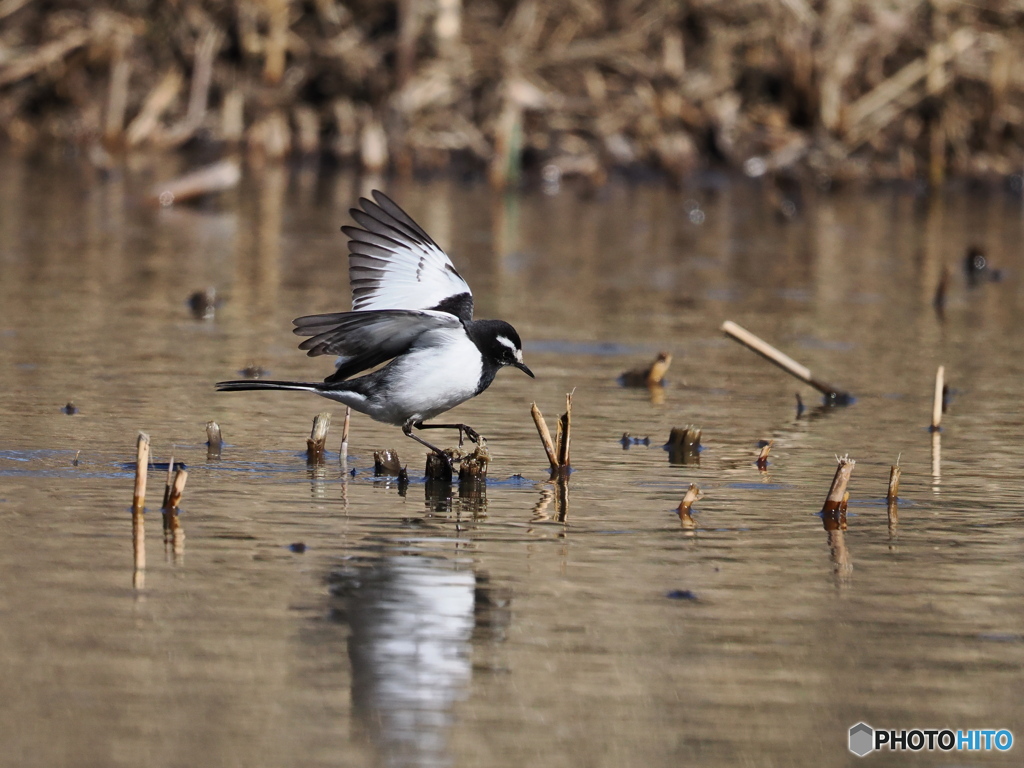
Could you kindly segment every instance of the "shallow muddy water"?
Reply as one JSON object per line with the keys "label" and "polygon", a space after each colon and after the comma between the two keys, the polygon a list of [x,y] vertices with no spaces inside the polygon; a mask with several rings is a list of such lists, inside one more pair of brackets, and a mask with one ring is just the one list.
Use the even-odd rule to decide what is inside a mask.
{"label": "shallow muddy water", "polygon": [[[174,169],[141,167],[100,179],[77,167],[1,162],[0,176],[0,764],[23,766],[513,766],[840,765],[850,763],[847,730],[860,720],[880,728],[1007,729],[1023,739],[1024,583],[1022,508],[1024,353],[1023,215],[1020,199],[976,190],[926,199],[888,189],[807,193],[793,221],[780,221],[760,187],[714,180],[685,191],[615,186],[593,197],[532,193],[502,198],[457,182],[391,183],[385,187],[448,251],[476,292],[478,317],[502,317],[518,327],[536,380],[506,369],[484,395],[452,412],[487,436],[493,459],[485,495],[435,494],[422,481],[423,452],[398,431],[354,414],[346,473],[338,458],[342,410],[304,393],[216,393],[212,385],[255,363],[275,378],[316,380],[330,372],[330,361],[304,357],[290,331],[293,316],[349,309],[345,239],[337,230],[366,183],[353,177],[270,170],[248,176],[240,190],[199,208],[153,209],[142,201],[151,181]],[[136,431],[151,435],[154,462],[184,461],[190,471],[179,518],[185,539],[164,544],[159,505],[164,471],[150,470],[144,571],[134,567],[130,512]],[[725,318],[749,328],[857,397],[850,407],[822,409],[819,396],[720,333]],[[534,400],[552,421],[574,389],[572,474],[565,501],[554,493],[529,411]],[[819,515],[839,453],[855,458],[847,532],[830,540]],[[1018,744],[1009,751],[870,755],[876,764],[1010,765],[1020,762]],[[649,362],[661,349],[674,355],[663,404],[615,382],[621,371]],[[662,447],[672,426],[702,427],[700,462],[673,466]],[[326,463],[308,468],[304,453],[311,418],[324,409],[335,415]],[[372,452],[397,447],[413,478],[407,489],[372,475]],[[964,250],[980,245],[1004,278],[971,288],[960,269]],[[938,444],[929,433],[933,377],[941,363],[952,391]],[[903,469],[898,526],[887,525],[885,486],[897,456]],[[193,317],[186,298],[209,285],[224,299],[211,320]],[[674,510],[690,482],[701,486],[693,530],[682,529]],[[220,459],[207,459],[204,424],[219,421],[227,443]],[[953,271],[943,316],[931,304],[945,264]],[[775,440],[767,471],[754,466],[759,439]],[[651,440],[623,449],[623,432]]]}

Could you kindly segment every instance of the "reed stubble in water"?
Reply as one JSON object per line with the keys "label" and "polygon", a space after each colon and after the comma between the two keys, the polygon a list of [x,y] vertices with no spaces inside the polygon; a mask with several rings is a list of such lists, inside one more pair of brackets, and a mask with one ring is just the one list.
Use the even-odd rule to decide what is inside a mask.
{"label": "reed stubble in water", "polygon": [[150,437],[140,431],[137,442],[136,471],[132,510],[133,554],[133,587],[138,590],[144,588],[146,562],[145,541],[144,510],[150,449]]}
{"label": "reed stubble in water", "polygon": [[898,521],[898,496],[901,472],[902,472],[898,459],[896,464],[892,465],[890,469],[887,497],[887,513],[889,525],[891,529]]}
{"label": "reed stubble in water", "polygon": [[531,404],[531,414],[549,462],[551,478],[566,477],[571,471],[570,451],[572,398],[572,392],[566,394],[566,412],[559,417],[556,428],[556,439],[552,441],[551,435],[542,413],[535,402]]}
{"label": "reed stubble in water", "polygon": [[691,483],[686,493],[680,503],[677,509],[677,514],[679,515],[681,527],[685,529],[692,529],[697,526],[691,515],[691,508],[693,503],[703,495],[696,484]]}
{"label": "reed stubble in water", "polygon": [[327,435],[329,430],[331,418],[330,412],[321,412],[314,419],[310,436],[307,440],[307,462],[317,464],[322,463],[325,455]]}
{"label": "reed stubble in water", "polygon": [[943,412],[944,372],[944,366],[940,365],[937,369],[933,397],[933,403],[931,423],[930,427],[931,431],[936,432],[940,430]]}
{"label": "reed stubble in water", "polygon": [[220,426],[216,421],[210,421],[206,423],[207,443],[207,459],[220,459],[223,446],[223,441]]}

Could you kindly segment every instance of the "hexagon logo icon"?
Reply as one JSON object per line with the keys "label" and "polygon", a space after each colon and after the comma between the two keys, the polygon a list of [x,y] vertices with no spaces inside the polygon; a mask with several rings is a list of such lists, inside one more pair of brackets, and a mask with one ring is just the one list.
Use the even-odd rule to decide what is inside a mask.
{"label": "hexagon logo icon", "polygon": [[849,728],[849,751],[858,756],[863,757],[873,751],[873,728],[862,721]]}

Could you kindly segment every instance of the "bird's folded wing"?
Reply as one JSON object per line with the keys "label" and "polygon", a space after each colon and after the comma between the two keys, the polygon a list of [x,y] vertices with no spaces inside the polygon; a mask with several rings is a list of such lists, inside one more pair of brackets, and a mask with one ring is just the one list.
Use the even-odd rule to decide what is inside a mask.
{"label": "bird's folded wing", "polygon": [[342,381],[362,371],[373,367],[407,351],[422,334],[431,330],[461,329],[461,321],[454,315],[446,312],[419,310],[379,310],[326,314],[301,317],[294,320],[294,333],[301,336],[310,336],[298,346],[311,356],[334,354],[339,356],[337,370],[325,381],[332,382]]}
{"label": "bird's folded wing", "polygon": [[353,311],[396,309],[435,309],[453,314],[467,322],[472,319],[473,303],[471,291],[446,254],[419,225],[395,203],[379,191],[373,191],[374,202],[364,198],[359,200],[362,210],[353,208],[350,213],[361,227],[343,226],[342,231],[351,238],[349,243],[350,281],[353,293]]}

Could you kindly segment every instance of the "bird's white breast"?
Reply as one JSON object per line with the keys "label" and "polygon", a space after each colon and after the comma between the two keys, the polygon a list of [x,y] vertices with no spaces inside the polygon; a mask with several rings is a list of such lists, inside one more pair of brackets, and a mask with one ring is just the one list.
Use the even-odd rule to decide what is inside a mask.
{"label": "bird's white breast", "polygon": [[475,396],[482,374],[482,359],[478,348],[468,337],[463,328],[432,330],[422,335],[410,351],[393,361],[387,396],[380,404],[382,412],[378,418],[395,424],[430,419]]}

